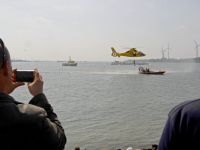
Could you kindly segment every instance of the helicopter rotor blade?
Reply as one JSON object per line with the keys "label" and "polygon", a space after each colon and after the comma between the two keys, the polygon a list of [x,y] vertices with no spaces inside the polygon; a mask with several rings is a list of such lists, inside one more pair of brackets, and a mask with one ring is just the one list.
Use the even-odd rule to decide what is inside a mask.
{"label": "helicopter rotor blade", "polygon": [[125,49],[130,49],[135,48],[133,49],[142,48],[145,46],[139,47],[130,47],[120,46]]}

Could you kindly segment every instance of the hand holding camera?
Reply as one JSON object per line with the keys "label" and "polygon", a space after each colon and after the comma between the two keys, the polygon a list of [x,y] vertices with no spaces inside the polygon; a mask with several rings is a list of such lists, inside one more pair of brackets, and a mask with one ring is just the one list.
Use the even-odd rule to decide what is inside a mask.
{"label": "hand holding camera", "polygon": [[11,78],[7,85],[6,86],[5,91],[3,91],[7,94],[9,94],[13,92],[16,88],[20,86],[25,85],[25,83],[23,82],[16,82],[16,73],[17,69],[13,69],[12,72]]}
{"label": "hand holding camera", "polygon": [[11,81],[6,87],[4,92],[7,94],[8,94],[12,93],[15,89],[16,88],[25,84],[24,82],[28,82],[28,88],[30,93],[34,96],[38,94],[43,93],[43,81],[42,77],[39,73],[37,69],[31,70],[21,70],[13,69],[13,73],[12,76]]}
{"label": "hand holding camera", "polygon": [[15,78],[16,83],[24,82],[28,82],[28,88],[30,93],[34,96],[38,94],[43,93],[43,82],[42,77],[39,73],[37,69],[33,69],[35,70],[16,70],[14,74],[15,75],[14,79]]}
{"label": "hand holding camera", "polygon": [[28,88],[30,93],[34,96],[36,96],[38,94],[43,93],[43,82],[42,75],[40,75],[37,69],[34,69],[34,76],[33,74],[34,78],[34,81],[30,83],[28,83]]}

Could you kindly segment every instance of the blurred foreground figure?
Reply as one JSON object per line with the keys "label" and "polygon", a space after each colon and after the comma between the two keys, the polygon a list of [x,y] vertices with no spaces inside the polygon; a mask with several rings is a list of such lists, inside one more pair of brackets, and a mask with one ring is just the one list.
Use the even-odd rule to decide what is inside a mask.
{"label": "blurred foreground figure", "polygon": [[74,150],[80,150],[80,149],[77,145]]}
{"label": "blurred foreground figure", "polygon": [[178,105],[171,110],[168,115],[168,119],[167,121],[164,129],[158,146],[158,150],[186,150],[199,149],[200,147],[200,99],[196,99],[198,100],[192,100],[184,102]]}
{"label": "blurred foreground figure", "polygon": [[30,93],[33,97],[29,102],[29,104],[24,104],[15,100],[15,99],[8,94],[12,93],[16,88],[26,84],[23,82],[15,82],[16,73],[16,69],[12,70],[10,55],[8,50],[5,46],[2,40],[0,38],[0,149],[5,150],[63,150],[65,146],[66,142],[66,138],[63,127],[62,128],[61,124],[43,92],[43,80],[37,69],[34,70],[34,81],[28,84],[28,88]]}

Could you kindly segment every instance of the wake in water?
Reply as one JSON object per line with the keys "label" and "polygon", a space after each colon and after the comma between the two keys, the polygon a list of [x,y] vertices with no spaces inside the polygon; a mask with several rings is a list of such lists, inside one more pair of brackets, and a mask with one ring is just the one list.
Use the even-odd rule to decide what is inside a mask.
{"label": "wake in water", "polygon": [[138,71],[101,71],[103,72],[97,71],[55,71],[51,72],[41,72],[43,73],[47,73],[62,74],[94,74],[109,75],[116,75],[120,74],[118,75],[123,74],[138,74]]}

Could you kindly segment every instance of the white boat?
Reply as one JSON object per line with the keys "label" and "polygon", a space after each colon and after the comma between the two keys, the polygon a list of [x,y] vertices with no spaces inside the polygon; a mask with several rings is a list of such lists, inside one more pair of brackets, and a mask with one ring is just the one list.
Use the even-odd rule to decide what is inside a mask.
{"label": "white boat", "polygon": [[122,62],[118,61],[115,61],[110,64],[112,65],[149,65],[149,63],[147,62],[136,62],[132,61],[134,62],[130,61],[126,61]]}
{"label": "white boat", "polygon": [[72,58],[70,56],[69,59],[67,62],[62,63],[62,66],[77,66],[77,62],[76,62],[70,59]]}
{"label": "white boat", "polygon": [[135,63],[135,65],[149,65],[149,63],[147,62],[139,62]]}
{"label": "white boat", "polygon": [[118,61],[115,61],[110,64],[112,65],[120,65],[122,63]]}

